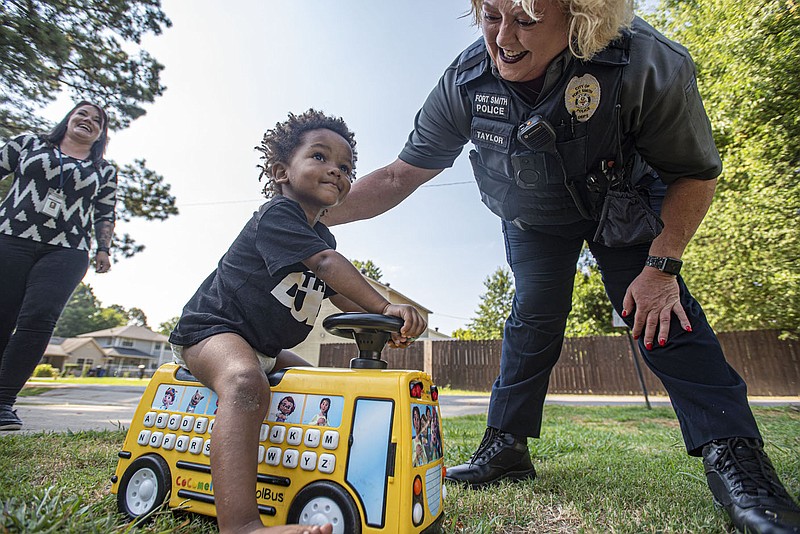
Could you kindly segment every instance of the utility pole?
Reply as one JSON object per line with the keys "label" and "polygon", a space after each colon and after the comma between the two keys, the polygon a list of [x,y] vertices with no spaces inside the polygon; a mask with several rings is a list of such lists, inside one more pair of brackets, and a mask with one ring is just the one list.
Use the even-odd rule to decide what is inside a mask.
{"label": "utility pole", "polygon": [[628,326],[617,313],[616,310],[612,310],[612,326],[616,328],[625,328],[631,351],[631,354],[633,361],[644,396],[647,409],[652,409],[649,399],[647,389],[639,360],[637,357],[638,350],[637,349],[637,345],[634,341]]}

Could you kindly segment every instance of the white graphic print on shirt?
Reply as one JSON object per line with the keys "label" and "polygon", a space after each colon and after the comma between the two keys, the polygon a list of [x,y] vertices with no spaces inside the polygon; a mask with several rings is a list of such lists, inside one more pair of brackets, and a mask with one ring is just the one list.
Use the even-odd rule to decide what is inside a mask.
{"label": "white graphic print on shirt", "polygon": [[313,326],[319,312],[326,288],[325,282],[320,279],[311,271],[289,273],[283,280],[274,287],[271,293],[275,298],[289,309],[294,319],[309,326]]}

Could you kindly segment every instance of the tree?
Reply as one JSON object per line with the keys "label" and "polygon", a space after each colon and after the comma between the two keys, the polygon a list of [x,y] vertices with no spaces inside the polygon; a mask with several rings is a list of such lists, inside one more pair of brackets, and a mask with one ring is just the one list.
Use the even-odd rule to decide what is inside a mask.
{"label": "tree", "polygon": [[601,275],[596,261],[588,247],[584,243],[577,265],[572,296],[571,311],[567,321],[565,337],[576,337],[598,335],[611,335],[621,333],[613,328],[612,319],[612,312],[613,308],[606,294]]}
{"label": "tree", "polygon": [[73,293],[55,327],[54,335],[62,337],[74,337],[80,334],[126,325],[128,318],[125,313],[120,311],[118,305],[103,309],[90,286],[81,282]]}
{"label": "tree", "polygon": [[715,140],[722,156],[724,169],[711,210],[685,254],[685,278],[701,301],[711,324],[718,330],[741,330],[763,328],[781,329],[788,335],[800,335],[800,271],[796,268],[800,257],[800,179],[800,69],[800,9],[795,2],[783,0],[666,0],[660,9],[657,23],[670,36],[691,50],[698,66],[698,84],[715,131]]}
{"label": "tree", "polygon": [[[620,333],[612,326],[612,307],[605,291],[597,264],[588,248],[584,246],[577,265],[572,300],[572,310],[568,319],[565,333],[566,337],[574,337],[594,335],[614,335]],[[483,282],[488,291],[481,296],[481,302],[476,317],[465,327],[452,332],[452,337],[462,340],[491,339],[501,339],[506,318],[510,314],[515,292],[512,273],[505,268],[499,268]]]}
{"label": "tree", "polygon": [[350,261],[361,273],[367,276],[375,281],[380,282],[382,277],[381,269],[370,260],[363,261],[355,259]]}
{"label": "tree", "polygon": [[570,337],[575,337],[599,335],[608,335],[621,333],[613,328],[612,321],[612,306],[605,292],[599,269],[595,263],[583,269],[576,269],[574,287],[572,298],[572,309],[567,321],[565,336]]}
{"label": "tree", "polygon": [[494,273],[486,278],[484,282],[487,292],[480,296],[481,301],[476,316],[467,326],[466,330],[456,330],[452,336],[461,339],[501,339],[503,335],[503,330],[506,319],[510,313],[514,294],[514,287],[512,273],[506,268],[498,267]]}
{"label": "tree", "polygon": [[112,304],[108,309],[111,309],[119,313],[126,320],[125,324],[146,327],[148,327],[147,317],[143,310],[135,307],[127,309],[120,305],[116,304]]}
{"label": "tree", "polygon": [[[26,131],[47,131],[51,126],[39,112],[66,89],[74,100],[87,99],[104,107],[108,111],[111,129],[122,129],[146,112],[141,104],[153,102],[165,89],[160,82],[161,65],[143,49],[132,55],[127,51],[137,47],[145,33],[159,34],[172,23],[161,10],[160,0],[66,0],[57,2],[37,0],[8,0],[0,4],[0,130],[0,142]],[[137,160],[134,165],[120,167],[118,215],[123,220],[139,217],[149,220],[162,220],[177,213],[174,197],[169,194],[170,187],[161,176],[146,168],[144,160]],[[115,238],[114,253],[127,258],[144,248],[126,234]],[[0,198],[4,198],[11,183],[7,180],[0,182]]]}
{"label": "tree", "polygon": [[178,315],[166,321],[161,323],[160,323],[158,332],[164,335],[169,336],[174,329],[178,322],[180,318]]}

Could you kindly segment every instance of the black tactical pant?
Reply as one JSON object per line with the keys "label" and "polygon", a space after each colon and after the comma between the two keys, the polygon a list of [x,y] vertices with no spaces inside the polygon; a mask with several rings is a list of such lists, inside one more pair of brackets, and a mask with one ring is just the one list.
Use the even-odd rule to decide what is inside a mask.
{"label": "black tactical pant", "polygon": [[[516,290],[511,313],[505,324],[500,373],[493,386],[487,425],[515,434],[536,437],[540,434],[543,407],[551,370],[559,358],[571,302],[576,266],[583,242],[587,241],[602,273],[607,294],[617,312],[621,312],[624,294],[630,284],[641,272],[648,254],[649,244],[620,248],[611,248],[592,242],[596,225],[591,224],[567,237],[531,230],[522,230],[504,221],[503,226],[508,261],[514,274]],[[685,332],[674,315],[666,346],[646,350],[640,337],[639,343],[646,363],[664,384],[679,420],[687,451],[698,456],[702,446],[711,440],[735,436],[761,438],[747,401],[745,383],[725,359],[718,341],[701,308],[679,277],[682,304],[691,322],[692,332]],[[625,320],[632,326],[633,313]]]}

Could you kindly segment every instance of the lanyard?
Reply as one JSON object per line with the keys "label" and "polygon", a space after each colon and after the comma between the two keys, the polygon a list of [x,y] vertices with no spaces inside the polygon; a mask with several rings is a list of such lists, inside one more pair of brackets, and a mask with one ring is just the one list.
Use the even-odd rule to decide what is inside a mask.
{"label": "lanyard", "polygon": [[[61,149],[59,143],[58,148],[60,168],[59,187],[59,192],[63,192],[63,187],[66,180],[64,176],[63,169],[63,158]],[[75,168],[73,168],[71,173],[69,174],[67,178],[71,177],[75,173]]]}

